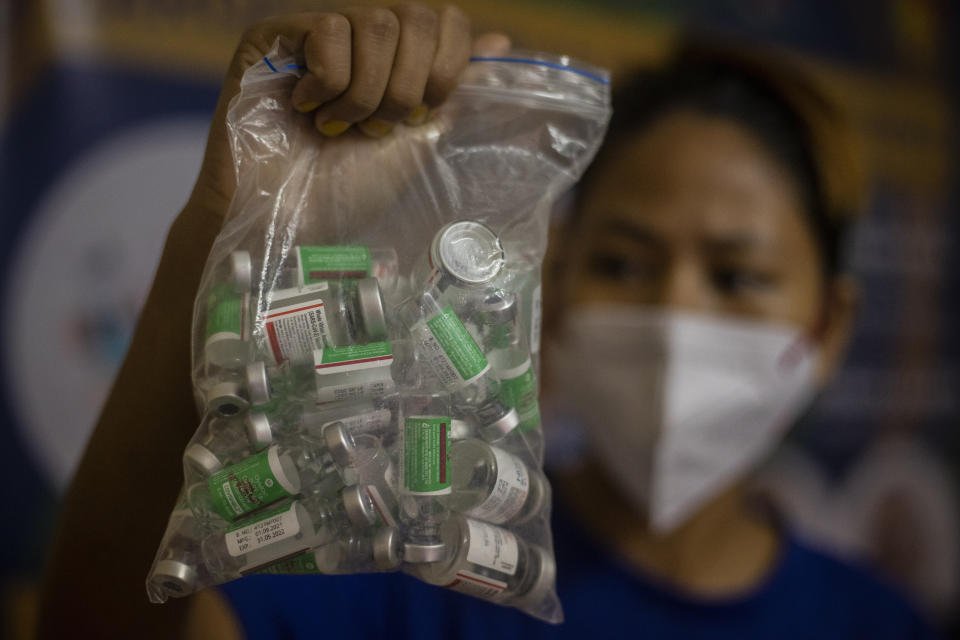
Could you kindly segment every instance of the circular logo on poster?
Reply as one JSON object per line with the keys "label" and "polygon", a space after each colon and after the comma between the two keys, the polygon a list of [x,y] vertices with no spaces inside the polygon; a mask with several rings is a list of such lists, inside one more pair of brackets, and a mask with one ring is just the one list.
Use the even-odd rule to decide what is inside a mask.
{"label": "circular logo on poster", "polygon": [[5,364],[14,409],[25,440],[55,488],[64,488],[75,468],[124,354],[156,267],[168,228],[188,197],[202,158],[207,122],[199,118],[156,121],[117,134],[79,158],[49,186],[37,209],[33,212],[10,269],[4,320],[7,360]]}

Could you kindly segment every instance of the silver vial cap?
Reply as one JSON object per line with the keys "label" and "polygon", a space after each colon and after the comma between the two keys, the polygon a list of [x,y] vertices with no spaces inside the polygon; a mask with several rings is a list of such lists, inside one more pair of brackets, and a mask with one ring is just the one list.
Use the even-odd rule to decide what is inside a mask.
{"label": "silver vial cap", "polygon": [[366,485],[354,485],[344,488],[342,494],[342,498],[346,515],[354,526],[362,528],[374,525],[377,521],[378,517],[371,500],[365,493]]}
{"label": "silver vial cap", "polygon": [[539,557],[539,573],[534,583],[529,590],[517,597],[511,604],[518,605],[535,605],[542,601],[554,587],[556,576],[556,565],[554,556],[545,549],[535,545],[530,545],[530,551]]}
{"label": "silver vial cap", "polygon": [[216,415],[222,417],[232,417],[237,415],[248,408],[249,404],[242,394],[242,389],[240,384],[232,381],[218,383],[207,393],[207,408]]}
{"label": "silver vial cap", "polygon": [[356,449],[356,444],[351,434],[341,422],[337,421],[326,426],[323,431],[323,435],[324,441],[333,461],[340,467],[349,467],[353,463]]}
{"label": "silver vial cap", "polygon": [[231,282],[236,292],[241,293],[245,293],[250,291],[252,287],[253,268],[250,253],[244,250],[238,250],[231,253],[230,261],[231,275]]}
{"label": "silver vial cap", "polygon": [[197,579],[197,573],[194,568],[184,563],[175,560],[165,559],[157,562],[151,581],[161,587],[172,597],[185,596],[195,591]]}
{"label": "silver vial cap", "polygon": [[357,286],[358,301],[365,332],[370,341],[377,341],[386,339],[388,333],[383,300],[378,280],[374,278],[363,278],[358,281]]}
{"label": "silver vial cap", "polygon": [[206,447],[197,443],[188,445],[184,453],[184,463],[195,470],[206,476],[211,475],[223,467],[222,461],[211,451]]}
{"label": "silver vial cap", "polygon": [[373,555],[375,564],[377,568],[383,571],[388,571],[397,568],[401,562],[401,541],[398,529],[393,527],[378,531],[373,540]]}
{"label": "silver vial cap", "polygon": [[245,419],[248,438],[251,445],[254,449],[260,449],[267,446],[273,442],[273,430],[269,419],[264,412],[250,412]]}
{"label": "silver vial cap", "polygon": [[504,262],[504,251],[499,239],[493,231],[481,223],[472,221],[456,221],[442,227],[435,236],[431,246],[431,257],[434,266],[460,286],[471,287],[481,286],[493,280],[502,270]]}
{"label": "silver vial cap", "polygon": [[511,408],[507,413],[497,420],[480,428],[479,432],[482,437],[489,442],[496,442],[510,433],[520,424],[519,416],[516,410]]}
{"label": "silver vial cap", "polygon": [[266,364],[262,361],[257,361],[247,365],[246,370],[246,375],[247,387],[251,403],[256,406],[265,404],[269,402],[271,398],[271,392],[269,380],[267,373]]}
{"label": "silver vial cap", "polygon": [[434,544],[418,544],[406,542],[403,547],[403,561],[410,563],[424,563],[437,562],[443,559],[445,554],[446,545],[442,543]]}

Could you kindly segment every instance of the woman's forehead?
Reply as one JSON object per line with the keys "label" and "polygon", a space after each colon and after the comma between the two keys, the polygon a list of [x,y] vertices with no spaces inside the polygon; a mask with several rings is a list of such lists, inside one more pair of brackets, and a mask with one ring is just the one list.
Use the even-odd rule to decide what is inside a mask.
{"label": "woman's forehead", "polygon": [[720,235],[774,236],[796,232],[804,217],[801,200],[789,174],[744,127],[730,120],[688,112],[678,112],[663,118],[643,132],[615,142],[617,148],[605,157],[585,199],[584,224],[587,228],[609,227],[612,221],[622,224],[632,223],[664,233],[696,232]]}

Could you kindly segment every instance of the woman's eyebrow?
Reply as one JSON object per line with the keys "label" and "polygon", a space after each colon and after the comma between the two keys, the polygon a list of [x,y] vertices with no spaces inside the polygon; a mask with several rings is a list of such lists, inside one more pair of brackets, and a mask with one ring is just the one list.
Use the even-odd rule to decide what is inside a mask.
{"label": "woman's eyebrow", "polygon": [[601,224],[600,231],[606,235],[614,235],[628,239],[640,244],[644,244],[654,248],[662,247],[664,243],[661,237],[648,227],[642,224],[613,217],[615,218],[607,219]]}
{"label": "woman's eyebrow", "polygon": [[706,236],[700,241],[707,251],[718,253],[731,253],[747,251],[766,251],[774,248],[774,243],[770,237],[763,234],[753,232],[738,231],[727,233],[714,233]]}

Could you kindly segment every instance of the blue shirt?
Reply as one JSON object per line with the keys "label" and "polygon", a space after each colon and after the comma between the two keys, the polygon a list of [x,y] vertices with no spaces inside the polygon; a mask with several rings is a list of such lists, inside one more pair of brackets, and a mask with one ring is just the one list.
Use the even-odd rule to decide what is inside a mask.
{"label": "blue shirt", "polygon": [[932,638],[933,632],[901,597],[863,570],[813,550],[787,535],[778,562],[766,580],[749,594],[726,600],[701,600],[671,590],[623,569],[612,556],[585,535],[577,524],[562,516],[554,518],[558,577],[557,586],[566,621],[558,626],[540,622],[518,611],[429,585],[401,573],[339,576],[250,576],[221,586],[250,640],[310,638],[414,638],[418,640],[574,638],[608,637],[731,638],[844,638],[885,639]]}

